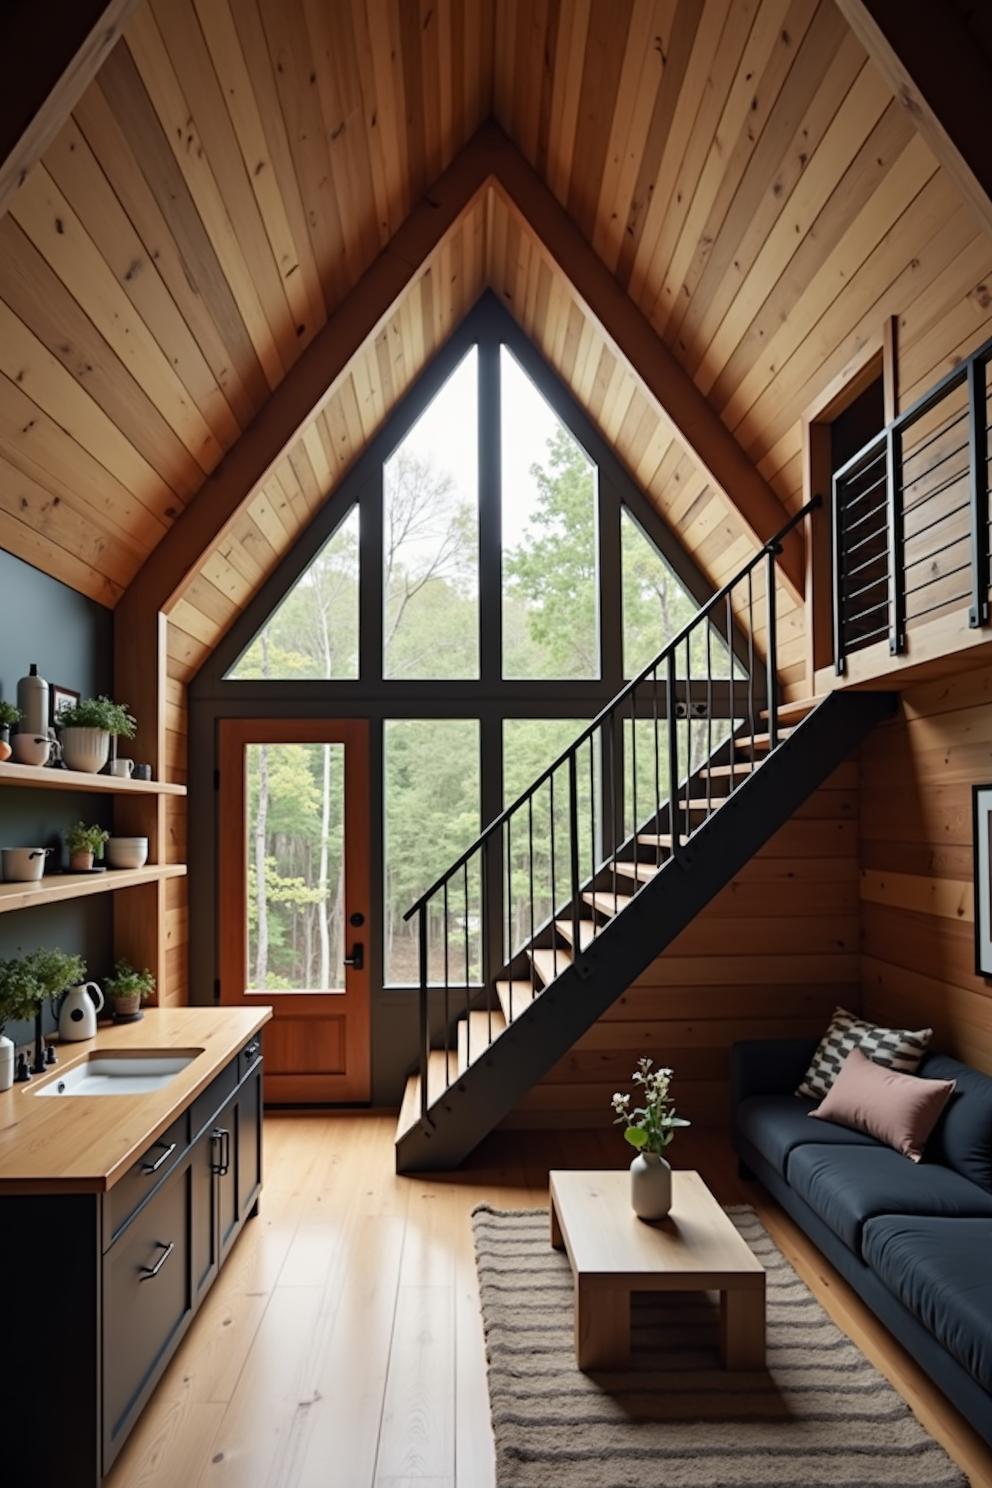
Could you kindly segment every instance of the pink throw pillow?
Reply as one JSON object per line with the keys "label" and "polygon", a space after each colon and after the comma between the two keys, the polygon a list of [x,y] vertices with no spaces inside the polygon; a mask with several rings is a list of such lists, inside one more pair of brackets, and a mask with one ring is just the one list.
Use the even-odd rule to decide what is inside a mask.
{"label": "pink throw pillow", "polygon": [[833,1085],[818,1107],[809,1113],[813,1117],[834,1122],[867,1133],[916,1162],[920,1161],[925,1144],[955,1087],[954,1080],[933,1080],[897,1072],[877,1064],[856,1049],[849,1053]]}

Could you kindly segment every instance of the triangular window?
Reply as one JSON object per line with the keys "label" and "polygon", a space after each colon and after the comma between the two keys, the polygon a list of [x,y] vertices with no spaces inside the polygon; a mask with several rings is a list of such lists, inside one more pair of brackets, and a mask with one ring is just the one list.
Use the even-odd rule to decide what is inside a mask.
{"label": "triangular window", "polygon": [[359,514],[357,506],[351,510],[227,674],[230,680],[276,679],[351,680],[359,676]]}
{"label": "triangular window", "polygon": [[[636,677],[654,658],[696,615],[699,607],[640,525],[626,508],[621,508],[621,546],[624,677]],[[689,676],[727,679],[729,674],[727,649],[716,629],[726,618],[718,614],[715,626],[697,626],[693,632],[688,665],[684,647],[677,648],[676,674],[681,678]]]}

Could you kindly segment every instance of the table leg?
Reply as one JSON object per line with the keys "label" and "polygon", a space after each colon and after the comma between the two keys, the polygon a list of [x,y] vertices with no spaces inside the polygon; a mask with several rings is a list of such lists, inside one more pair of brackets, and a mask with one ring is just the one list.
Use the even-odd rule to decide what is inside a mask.
{"label": "table leg", "polygon": [[625,1290],[583,1286],[581,1279],[577,1279],[575,1286],[575,1331],[577,1364],[582,1371],[626,1368],[630,1358],[631,1308],[631,1293]]}
{"label": "table leg", "polygon": [[555,1208],[553,1195],[550,1200],[550,1241],[551,1247],[557,1250],[564,1250],[565,1247],[560,1225]]}
{"label": "table leg", "polygon": [[763,1287],[759,1289],[725,1291],[721,1293],[721,1353],[724,1367],[729,1370],[763,1370],[766,1365],[766,1322],[765,1293]]}

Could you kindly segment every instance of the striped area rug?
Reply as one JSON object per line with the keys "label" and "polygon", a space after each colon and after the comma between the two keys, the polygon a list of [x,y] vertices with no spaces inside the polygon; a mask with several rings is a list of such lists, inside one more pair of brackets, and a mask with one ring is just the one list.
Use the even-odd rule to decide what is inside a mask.
{"label": "striped area rug", "polygon": [[717,1300],[705,1294],[645,1294],[634,1298],[632,1371],[583,1375],[574,1364],[572,1277],[566,1256],[550,1249],[546,1211],[499,1211],[483,1204],[474,1211],[473,1223],[487,1351],[498,1488],[870,1488],[966,1488],[967,1480],[923,1429],[902,1399],[831,1320],[770,1239],[751,1207],[739,1206],[727,1213],[768,1271],[768,1373],[728,1373],[719,1368]]}

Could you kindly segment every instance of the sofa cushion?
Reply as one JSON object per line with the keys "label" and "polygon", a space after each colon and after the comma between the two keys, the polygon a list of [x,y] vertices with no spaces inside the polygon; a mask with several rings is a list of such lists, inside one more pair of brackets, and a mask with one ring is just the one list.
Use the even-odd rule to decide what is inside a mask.
{"label": "sofa cushion", "polygon": [[851,1051],[825,1099],[810,1114],[814,1119],[836,1123],[867,1133],[915,1162],[921,1161],[924,1147],[955,1088],[954,1080],[925,1079],[914,1075],[907,1075],[879,1066],[856,1049]]}
{"label": "sofa cushion", "polygon": [[956,1088],[926,1148],[927,1161],[941,1162],[992,1193],[992,1078],[948,1056],[930,1054],[922,1064],[919,1073],[929,1079],[955,1080]]}
{"label": "sofa cushion", "polygon": [[812,1209],[853,1251],[860,1254],[862,1225],[870,1218],[881,1215],[913,1215],[939,1217],[992,1218],[992,1196],[954,1171],[931,1163],[913,1164],[891,1149],[877,1145],[841,1147],[821,1143],[796,1146],[787,1158],[786,1179]]}
{"label": "sofa cushion", "polygon": [[863,1228],[863,1257],[887,1287],[986,1390],[992,1390],[992,1269],[988,1263],[992,1250],[992,1219],[911,1218],[902,1216],[885,1216],[869,1220]]}
{"label": "sofa cushion", "polygon": [[813,1055],[810,1065],[796,1092],[802,1096],[822,1098],[826,1096],[850,1052],[857,1048],[867,1057],[879,1064],[902,1073],[914,1074],[927,1051],[933,1032],[931,1028],[916,1030],[892,1029],[873,1024],[857,1017],[844,1008],[837,1007],[826,1032]]}
{"label": "sofa cushion", "polygon": [[798,1145],[811,1142],[844,1146],[876,1146],[874,1139],[865,1133],[823,1121],[815,1121],[808,1116],[816,1102],[791,1095],[755,1096],[741,1102],[736,1111],[736,1129],[784,1178],[788,1154]]}

